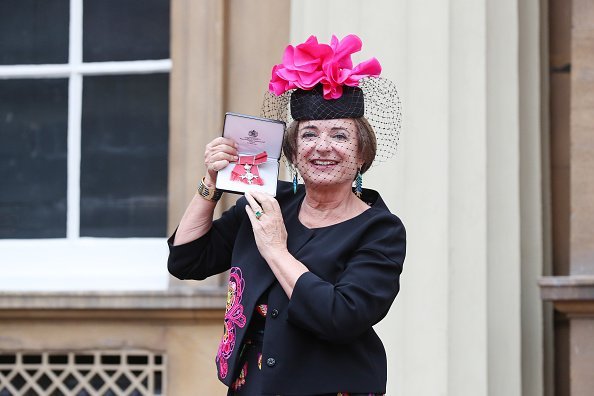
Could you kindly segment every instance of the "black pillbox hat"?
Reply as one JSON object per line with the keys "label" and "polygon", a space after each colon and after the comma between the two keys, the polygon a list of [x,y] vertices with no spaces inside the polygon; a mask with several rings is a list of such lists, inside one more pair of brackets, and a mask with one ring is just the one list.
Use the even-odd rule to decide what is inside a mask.
{"label": "black pillbox hat", "polygon": [[360,87],[343,86],[343,93],[338,99],[325,99],[323,96],[323,86],[319,84],[310,90],[297,89],[291,93],[290,103],[291,115],[294,120],[318,120],[348,118],[358,118],[364,116],[364,94]]}

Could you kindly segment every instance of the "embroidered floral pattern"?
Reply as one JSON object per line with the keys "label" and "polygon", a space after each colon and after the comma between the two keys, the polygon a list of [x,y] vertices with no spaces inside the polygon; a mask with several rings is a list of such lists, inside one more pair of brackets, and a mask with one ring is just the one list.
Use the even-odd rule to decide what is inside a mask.
{"label": "embroidered floral pattern", "polygon": [[246,324],[246,317],[243,313],[244,309],[241,303],[245,284],[240,268],[236,267],[232,267],[230,271],[225,317],[224,318],[224,332],[218,350],[216,358],[219,368],[219,373],[221,378],[225,378],[228,374],[228,361],[234,349],[236,340],[236,327],[243,328]]}

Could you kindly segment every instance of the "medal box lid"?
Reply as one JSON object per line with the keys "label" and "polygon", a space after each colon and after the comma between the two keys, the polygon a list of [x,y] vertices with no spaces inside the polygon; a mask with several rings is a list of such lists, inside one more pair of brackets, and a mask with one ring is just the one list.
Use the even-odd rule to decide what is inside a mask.
{"label": "medal box lid", "polygon": [[265,151],[269,158],[273,158],[279,161],[282,151],[282,145],[285,128],[285,123],[281,121],[241,114],[229,112],[225,114],[225,119],[223,131],[223,136],[232,139],[237,142],[239,146],[238,150],[240,154],[251,155],[257,154]]}
{"label": "medal box lid", "polygon": [[217,177],[216,188],[224,191],[242,194],[248,191],[260,191],[275,196],[279,170],[279,162],[282,152],[282,145],[285,129],[285,122],[235,113],[226,113],[223,131],[223,137],[233,139],[238,145],[238,153],[241,158],[239,162],[233,162],[219,171]]}

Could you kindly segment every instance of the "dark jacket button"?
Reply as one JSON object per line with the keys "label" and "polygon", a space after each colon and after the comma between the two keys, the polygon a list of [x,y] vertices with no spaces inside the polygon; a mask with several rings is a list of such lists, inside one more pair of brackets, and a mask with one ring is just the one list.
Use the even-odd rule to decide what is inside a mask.
{"label": "dark jacket button", "polygon": [[276,364],[276,362],[274,358],[268,358],[266,362],[267,366],[272,367]]}
{"label": "dark jacket button", "polygon": [[276,309],[274,309],[271,311],[271,315],[273,319],[274,318],[278,317],[279,313],[280,312]]}

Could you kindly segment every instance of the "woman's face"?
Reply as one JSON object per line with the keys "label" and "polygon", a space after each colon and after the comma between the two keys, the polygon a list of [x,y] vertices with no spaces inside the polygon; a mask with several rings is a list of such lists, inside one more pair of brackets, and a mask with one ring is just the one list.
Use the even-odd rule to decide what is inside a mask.
{"label": "woman's face", "polygon": [[362,163],[358,156],[358,141],[357,137],[358,131],[355,122],[351,119],[334,119],[332,120],[323,120],[301,121],[297,133],[297,150],[295,163],[306,184],[324,186],[347,184],[351,185]]}

